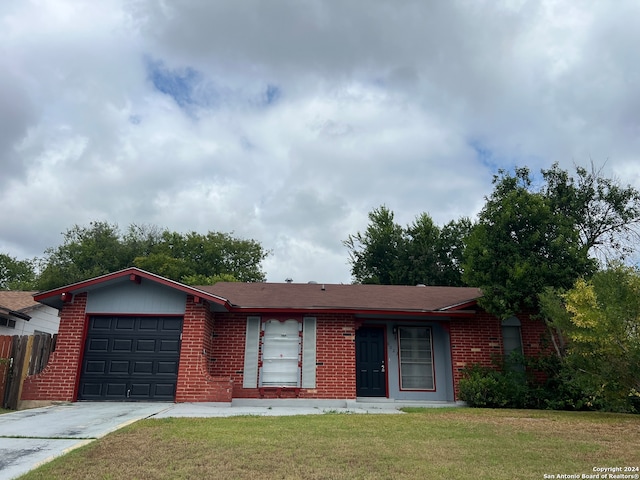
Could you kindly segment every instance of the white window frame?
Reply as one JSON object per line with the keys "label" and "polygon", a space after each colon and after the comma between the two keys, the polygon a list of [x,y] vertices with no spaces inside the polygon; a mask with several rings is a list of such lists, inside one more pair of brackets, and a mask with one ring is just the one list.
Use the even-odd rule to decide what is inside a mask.
{"label": "white window frame", "polygon": [[[431,327],[425,326],[400,326],[397,331],[398,351],[399,375],[400,391],[436,391],[433,351],[433,336]],[[429,345],[429,358],[425,359],[403,358],[403,349],[402,332],[408,330],[418,330],[421,329],[427,332],[427,338]],[[407,387],[404,384],[405,373],[403,371],[404,365],[409,366],[418,366],[423,365],[425,370],[425,378],[430,381],[430,385],[425,385],[425,388]]]}
{"label": "white window frame", "polygon": [[0,316],[0,327],[5,327],[13,329],[17,328],[16,327],[16,320],[8,318],[9,317]]}
{"label": "white window frame", "polygon": [[[300,319],[294,318],[269,318],[261,324],[260,351],[259,387],[300,387],[302,372],[302,323]],[[283,369],[287,369],[283,374],[287,380],[282,381],[264,380],[267,375],[267,370],[273,369],[277,371],[279,366]],[[278,329],[286,324],[293,325],[295,322],[296,328],[289,334],[285,333],[277,334]],[[268,331],[270,326],[274,327],[275,332],[271,335]],[[270,371],[268,377],[274,375]],[[287,368],[293,368],[290,372]]]}
{"label": "white window frame", "polygon": [[[248,316],[246,323],[243,380],[242,387],[247,389],[258,388],[265,388],[262,384],[262,343],[263,317],[258,316]],[[301,357],[299,388],[312,389],[316,388],[317,318],[312,316],[305,316],[301,318],[290,318],[300,322],[302,330],[300,353]],[[267,320],[274,317],[264,317]],[[277,317],[282,319],[286,317]]]}

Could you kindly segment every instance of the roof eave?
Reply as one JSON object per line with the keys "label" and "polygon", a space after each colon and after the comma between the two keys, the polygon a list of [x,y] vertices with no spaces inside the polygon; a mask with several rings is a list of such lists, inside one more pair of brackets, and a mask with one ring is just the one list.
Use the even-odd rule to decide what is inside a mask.
{"label": "roof eave", "polygon": [[256,306],[244,307],[232,304],[230,312],[235,313],[248,313],[255,314],[260,313],[283,314],[307,314],[311,313],[350,314],[361,316],[365,316],[369,315],[374,316],[382,315],[387,316],[425,316],[448,317],[468,317],[477,314],[472,310],[446,311],[439,310],[409,309],[375,309],[363,308],[310,306],[306,307],[301,306],[293,307],[280,306],[276,307],[260,307]]}
{"label": "roof eave", "polygon": [[14,317],[17,318],[27,321],[29,321],[32,317],[20,311],[12,310],[4,307],[0,307],[0,315],[4,318]]}
{"label": "roof eave", "polygon": [[132,267],[97,277],[58,288],[34,294],[34,301],[60,309],[64,303],[61,299],[61,295],[69,293],[74,295],[95,286],[134,275],[141,279],[145,279],[203,299],[217,304],[228,310],[232,307],[227,299],[216,295],[146,271],[135,267]]}

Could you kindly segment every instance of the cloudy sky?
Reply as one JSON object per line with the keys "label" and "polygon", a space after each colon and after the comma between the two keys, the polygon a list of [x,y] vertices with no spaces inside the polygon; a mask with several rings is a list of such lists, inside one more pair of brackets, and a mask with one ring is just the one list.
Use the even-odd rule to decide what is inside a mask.
{"label": "cloudy sky", "polygon": [[46,248],[62,244],[62,231],[97,220],[119,224],[152,224],[182,232],[222,231],[257,240],[272,253],[263,265],[269,281],[351,282],[343,239],[366,228],[368,211],[385,203],[403,226],[425,211],[440,225],[464,215],[475,217],[491,189],[491,179],[497,169],[528,165],[534,172],[558,162],[566,169],[595,162],[609,175],[640,188],[640,5],[639,1],[413,0],[1,0],[0,13],[0,252],[22,259],[42,255]]}

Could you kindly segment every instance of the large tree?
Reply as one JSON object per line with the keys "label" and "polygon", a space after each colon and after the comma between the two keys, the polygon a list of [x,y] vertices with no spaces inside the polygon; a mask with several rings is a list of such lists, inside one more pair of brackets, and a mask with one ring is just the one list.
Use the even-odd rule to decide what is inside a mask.
{"label": "large tree", "polygon": [[211,283],[217,278],[235,279],[244,282],[257,282],[265,280],[265,275],[260,267],[262,262],[268,254],[257,241],[237,238],[227,233],[215,232],[209,232],[205,235],[194,232],[183,234],[165,231],[157,245],[152,249],[151,254],[135,258],[134,263],[138,267],[185,282]]}
{"label": "large tree", "polygon": [[257,241],[236,238],[227,233],[209,232],[205,235],[194,232],[184,234],[146,225],[131,225],[123,235],[117,225],[104,222],[93,222],[88,226],[74,226],[65,233],[63,245],[48,249],[43,263],[44,267],[37,283],[38,288],[45,290],[80,281],[132,266],[136,266],[171,279],[183,282],[211,283],[223,279],[235,279],[239,281],[263,281],[265,276],[261,269],[261,263],[268,254]]}
{"label": "large tree", "polygon": [[370,222],[364,233],[358,232],[354,235],[350,235],[344,243],[348,250],[354,281],[358,283],[368,283],[414,285],[418,284],[462,286],[461,272],[462,252],[472,224],[468,218],[453,221],[440,228],[427,213],[423,213],[404,229],[394,221],[394,214],[384,205],[368,213]]}
{"label": "large tree", "polygon": [[450,221],[441,228],[438,240],[438,251],[437,258],[439,267],[437,271],[438,275],[434,280],[433,285],[456,286],[461,286],[465,285],[463,278],[463,268],[464,254],[468,241],[470,235],[474,228],[474,224],[469,217],[461,217],[460,219]]}
{"label": "large tree", "polygon": [[484,293],[482,304],[489,310],[503,318],[523,308],[538,308],[538,296],[547,287],[567,289],[579,278],[594,273],[600,259],[600,266],[612,258],[624,259],[637,244],[640,215],[640,194],[634,187],[621,185],[618,181],[604,177],[601,170],[576,167],[575,177],[555,164],[550,169],[541,171],[543,183],[535,189],[528,168],[516,168],[514,175],[502,170],[494,178],[494,191],[487,199],[465,253],[464,278],[469,284],[481,287]]}
{"label": "large tree", "polygon": [[35,281],[36,277],[34,261],[28,260],[20,260],[7,254],[0,254],[0,290],[31,290],[35,289]]}
{"label": "large tree", "polygon": [[44,266],[38,280],[38,287],[43,290],[50,289],[116,271],[131,265],[133,258],[123,247],[120,237],[120,232],[117,225],[106,222],[91,222],[89,226],[83,226],[75,225],[63,233],[63,241],[62,245],[45,250]]}
{"label": "large tree", "polygon": [[463,286],[462,275],[462,255],[465,248],[467,239],[472,229],[472,224],[470,220],[464,217],[458,220],[451,221],[442,227],[438,226],[428,214],[422,213],[416,220],[405,229],[405,248],[400,261],[404,268],[402,280],[403,284],[414,285],[418,284],[448,286]]}
{"label": "large tree", "polygon": [[591,164],[590,170],[577,165],[575,177],[571,175],[556,163],[549,170],[541,170],[545,182],[542,191],[552,209],[570,218],[578,233],[581,244],[592,255],[605,263],[616,260],[623,260],[636,249],[640,238],[639,232],[640,218],[640,192],[629,185],[623,185],[615,179],[606,178],[601,170]]}
{"label": "large tree", "polygon": [[354,235],[349,235],[344,244],[349,251],[349,260],[352,266],[352,276],[357,283],[391,284],[396,284],[400,282],[402,275],[400,271],[400,257],[405,241],[402,227],[395,222],[393,212],[383,205],[371,211],[368,215],[370,222],[364,233],[358,232]]}
{"label": "large tree", "polygon": [[479,215],[478,223],[471,234],[465,251],[464,278],[468,284],[482,288],[484,294],[480,302],[485,309],[504,319],[525,308],[538,308],[538,294],[547,286],[569,288],[578,277],[592,273],[595,263],[588,257],[587,250],[582,244],[573,218],[553,206],[548,196],[541,192],[533,191],[529,169],[517,168],[514,175],[501,171],[494,178],[494,190]]}

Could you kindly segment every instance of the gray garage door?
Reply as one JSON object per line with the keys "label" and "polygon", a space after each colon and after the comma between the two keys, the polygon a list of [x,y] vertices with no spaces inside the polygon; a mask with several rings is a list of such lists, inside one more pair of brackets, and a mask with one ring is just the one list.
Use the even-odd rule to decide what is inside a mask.
{"label": "gray garage door", "polygon": [[82,366],[78,399],[83,400],[112,401],[173,401],[175,397],[179,358],[182,317],[112,316],[90,316]]}

